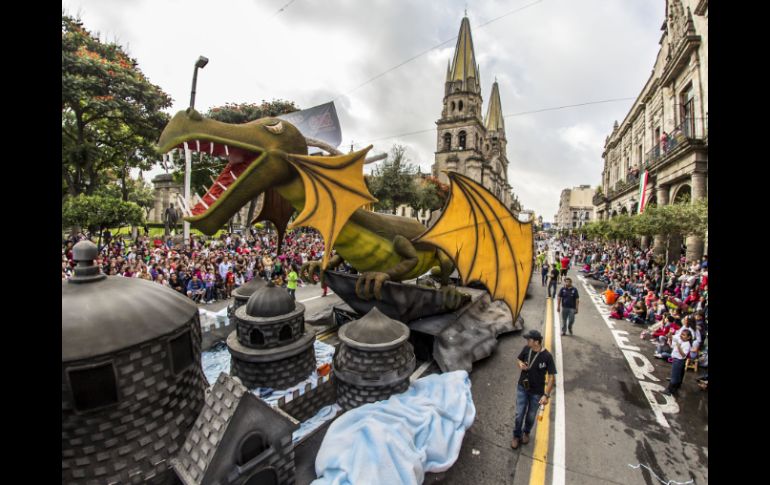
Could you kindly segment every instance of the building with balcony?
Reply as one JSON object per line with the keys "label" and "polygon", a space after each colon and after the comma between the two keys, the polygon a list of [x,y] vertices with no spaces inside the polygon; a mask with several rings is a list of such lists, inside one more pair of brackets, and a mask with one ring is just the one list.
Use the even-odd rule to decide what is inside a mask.
{"label": "building with balcony", "polygon": [[580,227],[595,219],[593,202],[594,190],[590,185],[582,185],[571,189],[564,189],[561,193],[559,207],[554,219],[554,225],[556,229],[575,229]]}
{"label": "building with balcony", "polygon": [[[602,192],[595,197],[597,218],[606,220],[619,214],[637,214],[642,200],[645,207],[651,204],[661,205],[688,201],[692,203],[707,196],[708,152],[708,0],[666,0],[666,17],[661,28],[660,48],[652,73],[622,123],[615,122],[611,133],[606,139],[603,153]],[[688,258],[699,258],[703,252],[702,238],[690,237],[687,241]],[[646,191],[641,195],[640,179],[647,173]]]}

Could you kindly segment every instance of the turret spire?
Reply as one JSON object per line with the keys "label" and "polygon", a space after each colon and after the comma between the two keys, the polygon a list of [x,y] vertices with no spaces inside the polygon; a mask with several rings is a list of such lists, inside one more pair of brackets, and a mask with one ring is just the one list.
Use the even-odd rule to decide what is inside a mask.
{"label": "turret spire", "polygon": [[488,131],[499,131],[504,133],[504,120],[502,111],[498,85],[496,78],[491,93],[487,114],[485,118],[485,126]]}
{"label": "turret spire", "polygon": [[473,84],[464,86],[468,90],[475,91],[478,83],[478,68],[475,59],[475,53],[472,40],[469,19],[465,16],[462,20],[459,34],[453,59],[451,66],[450,81],[460,81],[467,82],[471,76],[475,79]]}

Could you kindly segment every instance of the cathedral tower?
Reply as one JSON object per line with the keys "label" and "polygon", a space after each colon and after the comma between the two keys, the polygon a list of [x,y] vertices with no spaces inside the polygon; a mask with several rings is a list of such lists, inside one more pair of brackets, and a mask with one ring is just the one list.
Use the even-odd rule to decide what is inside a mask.
{"label": "cathedral tower", "polygon": [[441,117],[436,123],[438,128],[437,139],[436,161],[433,167],[433,174],[443,183],[448,183],[448,178],[441,170],[453,170],[480,181],[483,173],[483,164],[482,143],[486,134],[482,118],[482,100],[478,66],[475,60],[475,54],[468,17],[463,17],[452,62],[448,66],[445,84],[445,92]]}
{"label": "cathedral tower", "polygon": [[493,86],[488,108],[484,121],[486,132],[483,149],[484,159],[489,161],[489,171],[485,175],[484,186],[490,189],[506,206],[510,206],[511,200],[511,189],[507,179],[508,161],[506,151],[507,143],[498,85],[496,79]]}

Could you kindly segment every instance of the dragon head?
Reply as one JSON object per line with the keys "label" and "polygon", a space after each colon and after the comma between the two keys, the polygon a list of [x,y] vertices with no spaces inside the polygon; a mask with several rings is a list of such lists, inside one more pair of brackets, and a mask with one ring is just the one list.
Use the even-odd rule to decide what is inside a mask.
{"label": "dragon head", "polygon": [[268,117],[242,124],[230,124],[205,118],[192,108],[176,114],[162,132],[158,144],[158,150],[163,153],[186,146],[192,151],[207,153],[213,156],[227,158],[227,164],[203,197],[198,197],[198,202],[186,211],[185,218],[192,226],[206,234],[213,234],[227,222],[242,207],[267,189],[289,183],[298,176],[287,159],[287,154],[307,155],[307,145],[303,136],[296,127],[284,120]]}

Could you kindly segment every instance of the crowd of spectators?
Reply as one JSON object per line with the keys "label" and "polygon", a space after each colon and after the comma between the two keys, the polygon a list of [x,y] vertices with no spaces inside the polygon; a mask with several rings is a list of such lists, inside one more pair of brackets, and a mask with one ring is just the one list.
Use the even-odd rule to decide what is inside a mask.
{"label": "crowd of spectators", "polygon": [[[572,267],[581,275],[607,286],[602,295],[604,303],[611,308],[610,318],[624,319],[643,328],[639,337],[654,344],[653,356],[678,366],[692,365],[697,362],[699,368],[708,368],[707,338],[708,334],[708,256],[704,256],[698,261],[689,261],[684,257],[666,265],[656,262],[652,248],[642,249],[626,245],[597,243],[574,239],[556,242],[557,250],[552,264],[547,264],[544,250],[536,256],[536,263],[541,272],[543,285],[548,283],[550,291],[565,274],[565,268]],[[708,384],[708,372],[698,378],[699,387],[705,390]],[[676,394],[677,386],[670,386],[667,391]],[[679,373],[679,368],[672,375],[672,383],[679,384],[673,375]]]}
{"label": "crowd of spectators", "polygon": [[[296,287],[296,275],[304,263],[321,259],[324,252],[324,243],[319,234],[311,229],[305,228],[286,232],[280,255],[277,248],[277,236],[275,232],[252,228],[248,234],[224,234],[217,238],[208,238],[204,236],[191,236],[191,243],[183,247],[179,238],[139,236],[135,239],[119,236],[114,238],[108,233],[104,234],[99,247],[97,263],[105,275],[142,278],[173,289],[205,305],[230,298],[233,290],[258,276],[281,287]],[[62,242],[62,280],[72,276],[75,264],[72,252],[74,244],[87,236],[82,234]],[[97,238],[89,238],[96,243]]]}

